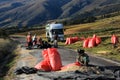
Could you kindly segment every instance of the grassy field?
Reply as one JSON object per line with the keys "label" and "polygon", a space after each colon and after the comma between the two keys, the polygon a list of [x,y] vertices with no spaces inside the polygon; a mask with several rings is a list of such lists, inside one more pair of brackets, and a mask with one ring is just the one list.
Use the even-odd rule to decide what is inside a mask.
{"label": "grassy field", "polygon": [[[73,37],[75,36],[89,38],[87,37],[91,37],[95,34],[100,37],[101,37],[102,42],[101,43],[101,44],[93,48],[84,48],[86,51],[87,52],[92,53],[96,55],[101,56],[115,60],[120,61],[120,44],[118,43],[116,48],[113,48],[112,44],[111,43],[111,36],[112,34],[116,34],[119,38],[120,34],[120,16],[116,16],[116,17],[107,18],[105,19],[99,20],[93,23],[82,24],[69,26],[66,26],[66,32],[65,30],[66,37]],[[83,48],[83,42],[84,41],[79,41],[70,45],[66,45],[62,43],[59,43],[62,45],[68,48],[74,49],[75,50],[79,48]]]}
{"label": "grassy field", "polygon": [[[111,59],[120,61],[120,44],[118,44],[116,48],[113,48],[111,42],[111,36],[112,34],[116,34],[119,38],[120,36],[120,16],[115,16],[117,17],[114,17],[98,20],[97,21],[93,23],[81,24],[77,25],[65,26],[64,29],[65,29],[64,33],[66,38],[69,37],[76,37],[74,36],[82,37],[86,38],[94,36],[92,35],[95,34],[100,37],[101,37],[102,42],[101,43],[101,44],[93,48],[85,48],[86,52],[92,53],[100,56],[105,56],[103,57],[109,58]],[[65,41],[63,44],[63,42],[59,42],[59,45],[69,48],[73,49],[75,50],[79,48],[83,48],[82,45],[83,45],[83,41],[79,41],[70,45],[65,45]],[[45,29],[40,29],[42,30],[38,30],[30,31],[34,34],[38,34],[36,35],[43,37],[44,40],[46,40],[45,35]],[[26,31],[25,33],[22,33],[19,35],[23,34],[21,35],[26,35],[27,33]]]}

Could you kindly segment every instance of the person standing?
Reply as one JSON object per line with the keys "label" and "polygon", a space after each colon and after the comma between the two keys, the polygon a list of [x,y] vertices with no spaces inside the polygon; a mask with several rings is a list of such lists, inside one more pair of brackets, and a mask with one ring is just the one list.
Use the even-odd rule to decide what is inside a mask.
{"label": "person standing", "polygon": [[37,48],[42,48],[43,46],[43,41],[41,37],[38,37],[37,40]]}
{"label": "person standing", "polygon": [[118,35],[117,37],[114,33],[111,37],[111,42],[113,46],[113,48],[116,48],[118,43],[119,43],[119,40]]}
{"label": "person standing", "polygon": [[54,40],[53,44],[55,48],[58,48],[58,35],[55,31],[54,34]]}
{"label": "person standing", "polygon": [[28,49],[31,49],[33,44],[32,43],[32,36],[30,32],[28,32],[26,39],[27,41]]}
{"label": "person standing", "polygon": [[37,38],[36,34],[35,34],[32,39],[33,45],[34,46],[35,46],[37,42]]}

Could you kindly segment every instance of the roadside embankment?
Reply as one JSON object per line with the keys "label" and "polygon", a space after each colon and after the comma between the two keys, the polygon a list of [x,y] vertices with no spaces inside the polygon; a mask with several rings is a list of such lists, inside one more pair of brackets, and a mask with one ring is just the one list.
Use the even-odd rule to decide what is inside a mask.
{"label": "roadside embankment", "polygon": [[0,66],[1,64],[0,69],[0,80],[4,80],[4,77],[8,75],[9,70],[10,70],[14,63],[14,58],[16,57],[15,50],[17,48],[18,42],[16,41],[14,41],[10,39],[4,39],[0,38]]}

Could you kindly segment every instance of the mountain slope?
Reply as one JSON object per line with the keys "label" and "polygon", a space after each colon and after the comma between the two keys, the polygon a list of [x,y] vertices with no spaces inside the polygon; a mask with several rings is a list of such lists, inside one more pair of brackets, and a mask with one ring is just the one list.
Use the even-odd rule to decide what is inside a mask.
{"label": "mountain slope", "polygon": [[[43,23],[48,20],[58,19],[65,18],[73,16],[77,16],[77,14],[80,14],[85,12],[86,11],[93,11],[95,8],[104,9],[106,5],[107,6],[111,5],[111,8],[108,10],[113,9],[112,5],[116,5],[120,3],[120,1],[118,0],[0,0],[0,26],[2,27],[19,26],[28,26],[39,25]],[[120,10],[120,7],[119,9],[116,10]],[[99,16],[101,14],[100,12]],[[103,6],[104,8],[102,8]]]}

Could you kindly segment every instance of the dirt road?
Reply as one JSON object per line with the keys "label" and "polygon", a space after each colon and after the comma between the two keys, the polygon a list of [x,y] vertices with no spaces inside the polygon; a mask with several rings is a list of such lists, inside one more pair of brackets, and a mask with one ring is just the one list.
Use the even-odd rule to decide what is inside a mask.
{"label": "dirt road", "polygon": [[[27,74],[16,75],[16,77],[12,80],[84,80],[88,78],[91,78],[90,80],[94,80],[92,78],[106,78],[106,80],[109,74],[109,78],[112,78],[110,79],[108,80],[110,80],[113,78],[114,78],[118,79],[119,77],[118,75],[116,78],[112,71],[114,69],[118,69],[120,65],[120,63],[118,62],[113,61],[99,57],[97,57],[88,53],[90,57],[90,65],[97,66],[101,67],[105,69],[104,71],[101,71],[102,73],[98,75],[93,72],[85,72],[85,73],[73,71],[67,72],[39,72],[36,74],[31,74],[27,75]],[[26,48],[22,45],[25,45],[25,39],[23,38],[15,38],[21,42],[21,48],[19,62],[18,60],[16,68],[25,66],[32,67],[33,67],[39,62],[43,59],[41,53],[43,49],[38,49],[26,50]],[[64,65],[65,65],[75,62],[76,56],[76,52],[70,49],[62,48],[64,47],[60,47],[59,46],[58,51],[60,54],[63,66]],[[103,80],[101,79],[95,79],[98,80]]]}

